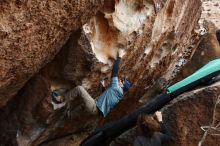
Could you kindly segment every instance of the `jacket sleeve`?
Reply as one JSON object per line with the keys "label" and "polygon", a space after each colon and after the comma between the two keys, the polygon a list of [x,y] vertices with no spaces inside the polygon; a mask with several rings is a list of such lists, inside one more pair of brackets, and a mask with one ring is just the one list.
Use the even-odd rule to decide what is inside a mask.
{"label": "jacket sleeve", "polygon": [[117,77],[118,77],[119,66],[121,59],[120,57],[117,57],[116,61],[114,63],[112,71],[112,77],[110,78]]}

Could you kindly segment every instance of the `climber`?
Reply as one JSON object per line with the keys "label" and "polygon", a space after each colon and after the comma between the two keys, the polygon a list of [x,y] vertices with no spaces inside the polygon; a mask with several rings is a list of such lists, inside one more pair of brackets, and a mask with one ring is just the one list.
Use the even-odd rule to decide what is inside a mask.
{"label": "climber", "polygon": [[138,130],[138,135],[135,140],[133,145],[136,146],[160,146],[165,143],[169,142],[171,139],[169,132],[166,127],[162,120],[162,116],[161,112],[157,111],[154,115],[141,114],[138,118],[137,124]]}
{"label": "climber", "polygon": [[219,29],[217,30],[216,31],[216,37],[219,43],[220,46],[220,29]]}
{"label": "climber", "polygon": [[119,49],[117,58],[113,66],[113,67],[110,86],[98,97],[94,100],[89,94],[82,86],[78,86],[71,90],[65,94],[66,102],[67,106],[66,111],[68,117],[70,117],[71,113],[74,109],[72,111],[71,107],[72,109],[71,101],[75,100],[78,96],[80,99],[83,103],[84,108],[90,113],[94,115],[101,115],[105,117],[111,110],[123,97],[123,92],[127,92],[131,85],[127,80],[123,80],[118,78],[118,74],[119,66],[121,59],[125,54],[125,53],[124,49]]}

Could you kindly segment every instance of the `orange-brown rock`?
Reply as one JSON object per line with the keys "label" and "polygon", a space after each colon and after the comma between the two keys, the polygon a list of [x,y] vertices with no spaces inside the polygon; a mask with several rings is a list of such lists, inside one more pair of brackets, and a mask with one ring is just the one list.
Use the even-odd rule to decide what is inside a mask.
{"label": "orange-brown rock", "polygon": [[0,1],[0,14],[1,18],[0,25],[0,36],[1,40],[0,47],[1,48],[0,55],[0,106],[5,105],[17,92],[29,78],[39,71],[44,65],[51,61],[68,39],[72,31],[73,31],[79,28],[91,18],[102,5],[103,1],[101,0],[79,0],[49,1],[33,0],[29,1],[19,0],[15,0],[11,1]]}
{"label": "orange-brown rock", "polygon": [[[166,2],[158,0],[147,1],[119,0],[114,3],[105,1],[105,7],[96,13],[99,1],[82,1],[78,1],[46,2],[41,1],[29,2],[20,1],[21,8],[16,8],[17,13],[5,15],[6,16],[21,14],[30,14],[31,25],[15,33],[11,32],[5,36],[2,42],[3,49],[6,54],[4,61],[9,62],[0,64],[5,67],[2,71],[0,79],[0,93],[5,96],[0,96],[0,105],[4,105],[24,84],[34,73],[39,72],[35,77],[31,78],[11,102],[2,111],[9,116],[12,111],[15,116],[2,121],[0,126],[7,125],[14,128],[12,134],[6,130],[1,130],[0,139],[3,139],[3,144],[24,145],[38,145],[43,142],[45,146],[50,141],[58,139],[53,145],[60,144],[59,137],[64,137],[70,134],[66,141],[69,144],[73,143],[78,144],[80,140],[79,136],[86,137],[87,133],[106,122],[115,120],[131,112],[140,105],[139,100],[145,101],[162,91],[167,86],[171,83],[178,72],[192,56],[200,41],[200,36],[196,31],[201,12],[201,0],[167,0]],[[122,60],[120,75],[125,76],[133,83],[133,88],[125,95],[125,99],[114,109],[106,119],[98,118],[87,115],[84,110],[80,112],[71,119],[65,119],[64,109],[55,111],[51,109],[50,96],[52,90],[62,87],[69,89],[77,85],[81,85],[85,87],[91,95],[95,98],[101,93],[98,87],[100,80],[107,76],[110,77],[111,69],[113,61],[116,56],[119,43],[125,47],[127,54]],[[4,17],[4,25],[9,27],[18,24],[19,29],[26,21],[26,15],[23,16],[24,22],[20,21],[7,25],[5,23],[10,21]],[[15,2],[5,3],[3,10],[7,8],[12,11],[15,6],[19,6]],[[13,45],[11,37],[16,38],[22,37],[17,44]],[[20,48],[19,52],[14,53],[14,46]],[[78,106],[78,101],[75,101],[74,105]],[[14,108],[15,103],[20,109]],[[13,126],[12,122],[18,124]],[[12,44],[11,47],[6,46]]]}
{"label": "orange-brown rock", "polygon": [[[185,145],[191,146],[198,145],[202,138],[205,132],[208,129],[209,125],[211,129],[207,134],[202,145],[208,145],[212,146],[216,145],[220,142],[216,134],[219,134],[218,125],[220,121],[220,107],[219,103],[220,99],[220,86],[219,82],[211,86],[203,88],[181,95],[178,99],[174,101],[164,109],[165,118],[164,116],[165,121],[170,128],[174,138],[174,143],[169,145],[175,146],[180,145],[184,146]],[[217,129],[213,128],[217,126]]]}
{"label": "orange-brown rock", "polygon": [[[183,67],[178,75],[177,77],[176,75],[175,81],[179,80],[188,76],[203,66],[210,61],[211,61],[220,57],[220,47],[216,37],[216,33],[215,33],[217,29],[215,25],[211,22],[209,22],[207,21],[204,26],[205,26],[207,33],[202,36],[202,38],[201,42],[195,52],[191,60]],[[220,13],[219,14],[220,16]]]}

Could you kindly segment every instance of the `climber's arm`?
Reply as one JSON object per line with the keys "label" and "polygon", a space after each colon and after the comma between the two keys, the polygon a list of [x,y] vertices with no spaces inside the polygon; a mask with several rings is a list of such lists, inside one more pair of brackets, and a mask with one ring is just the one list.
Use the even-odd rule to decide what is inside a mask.
{"label": "climber's arm", "polygon": [[114,63],[112,71],[111,82],[111,86],[116,86],[114,85],[118,86],[118,77],[119,67],[121,59],[125,54],[125,51],[123,49],[119,49],[118,56],[115,62]]}

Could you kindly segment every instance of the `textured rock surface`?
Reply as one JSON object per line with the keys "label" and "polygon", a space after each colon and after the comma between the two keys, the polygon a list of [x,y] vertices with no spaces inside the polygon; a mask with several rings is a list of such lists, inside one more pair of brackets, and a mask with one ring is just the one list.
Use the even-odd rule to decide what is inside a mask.
{"label": "textured rock surface", "polygon": [[[81,25],[95,13],[97,6],[90,3],[98,4],[98,1],[84,3],[80,3],[73,1],[71,5],[67,5],[68,11],[64,5],[68,3],[66,0],[61,4],[53,2],[53,7],[46,9],[47,5],[41,5],[45,2],[39,2],[39,7],[35,13],[41,16],[32,17],[35,21],[30,29],[25,29],[18,34],[13,34],[13,38],[23,36],[19,45],[21,45],[29,39],[31,43],[27,42],[26,50],[21,50],[27,54],[13,52],[7,57],[20,58],[23,63],[24,70],[20,67],[21,63],[17,60],[17,65],[18,69],[14,68],[15,63],[8,66],[3,64],[6,69],[2,70],[10,73],[3,74],[5,86],[0,86],[0,91],[4,97],[4,104],[10,96],[14,95],[29,78],[41,68],[45,65],[43,69],[25,85],[12,101],[4,108],[2,108],[2,117],[6,117],[0,123],[0,139],[3,144],[20,145],[37,145],[44,141],[44,145],[78,145],[82,138],[86,137],[87,133],[106,122],[114,120],[132,111],[140,105],[139,100],[142,97],[141,101],[145,101],[162,91],[168,85],[172,82],[177,73],[183,66],[191,58],[201,39],[195,28],[200,17],[201,8],[201,4],[200,0],[167,0],[165,3],[159,0],[147,1],[120,0],[116,1],[115,5],[110,1],[105,1],[104,9],[100,11],[83,26]],[[71,119],[65,119],[63,109],[57,111],[53,111],[50,99],[51,90],[64,87],[69,89],[77,85],[83,85],[94,98],[100,94],[99,85],[99,80],[107,76],[110,77],[111,68],[116,55],[118,43],[123,44],[126,49],[127,55],[123,58],[120,71],[122,75],[127,77],[134,85],[130,92],[126,94],[125,98],[110,114],[106,119],[93,117],[82,111]],[[30,8],[27,6],[36,6],[36,4],[30,2],[23,6],[21,1],[21,5],[25,8]],[[11,82],[7,75],[15,75],[20,74]],[[10,32],[3,41],[3,46],[9,40]],[[36,52],[33,59],[27,55]],[[5,5],[12,9],[15,4]],[[37,19],[38,17],[43,19],[45,23],[40,23],[42,19]],[[62,45],[61,51],[54,57]],[[6,131],[13,128],[12,132]],[[77,100],[74,105],[78,106]],[[78,25],[74,18],[77,18]],[[10,51],[5,47],[6,52]],[[11,95],[9,95],[8,90],[10,90]],[[75,8],[78,12],[74,13]],[[28,12],[32,12],[32,8]],[[56,15],[51,12],[58,13]],[[77,28],[81,28],[74,32]],[[63,45],[67,39],[67,43]],[[52,62],[48,63],[52,58]],[[9,116],[11,112],[13,115]],[[38,39],[44,40],[43,42]]]}
{"label": "textured rock surface", "polygon": [[[211,126],[212,128],[204,139],[203,145],[209,145],[211,146],[218,145],[219,141],[218,136],[213,134],[220,134],[219,127],[218,125],[220,121],[220,104],[215,104],[220,101],[220,84],[219,82],[211,86],[206,87],[192,91],[183,94],[178,97],[165,107],[162,109],[164,122],[167,124],[167,127],[173,136],[173,141],[168,144],[170,146],[180,146],[178,145],[184,146],[188,145],[189,146],[193,146],[198,145],[202,138],[205,131],[203,131],[200,127]],[[135,127],[122,135],[114,141],[111,145],[112,146],[131,145],[135,138],[137,130]],[[213,114],[215,110],[215,116]]]}
{"label": "textured rock surface", "polygon": [[220,23],[219,19],[220,15],[220,2],[217,0],[202,0],[202,12],[201,17],[199,21],[199,23],[203,22],[203,33],[205,33],[199,46],[196,50],[192,60],[190,60],[189,64],[186,65],[183,70],[184,71],[186,76],[192,73],[196,70],[202,66],[207,63],[207,62],[220,57],[220,47],[218,41],[217,42],[215,31],[220,28]]}
{"label": "textured rock surface", "polygon": [[[178,75],[177,77],[176,75],[175,81],[179,80],[188,76],[203,66],[208,62],[212,60],[216,59],[220,57],[220,47],[218,42],[216,36],[215,32],[217,28],[214,26],[216,25],[210,22],[206,22],[206,24],[204,25],[207,31],[208,32],[204,35],[203,36],[201,42],[195,52],[192,58],[182,69]],[[220,13],[219,14],[220,16]]]}
{"label": "textured rock surface", "polygon": [[[170,84],[173,78],[179,70],[190,58],[198,44],[199,40],[198,34],[194,33],[194,28],[200,15],[200,1],[174,1],[166,1],[164,8],[154,15],[147,16],[147,18],[144,22],[144,25],[136,31],[129,35],[129,37],[125,39],[127,47],[127,53],[132,55],[126,56],[122,64],[122,70],[123,74],[131,80],[134,85],[132,89],[128,94],[126,99],[117,106],[112,113],[113,117],[116,118],[128,113],[136,107],[139,99],[146,93],[144,97],[140,100],[144,101],[150,97],[156,94],[161,92],[166,86]],[[194,27],[192,25],[188,25],[189,20],[195,24]],[[150,8],[148,8],[149,11],[153,13]],[[193,17],[191,17],[191,13],[194,13]],[[129,106],[130,110],[128,109],[127,105],[132,105]],[[121,113],[116,112],[120,109]],[[190,13],[187,18],[187,13]],[[146,6],[150,7],[150,4]],[[125,34],[126,37],[129,34]]]}
{"label": "textured rock surface", "polygon": [[[174,137],[174,144],[169,145],[187,145],[192,146],[197,145],[202,138],[204,131],[200,127],[206,126],[210,126],[215,127],[219,124],[220,120],[220,113],[219,115],[220,109],[219,99],[220,91],[220,84],[219,83],[203,89],[199,89],[189,93],[183,95],[177,100],[172,102],[168,107],[164,109],[165,116],[165,120],[168,124],[172,130]],[[216,129],[212,129],[207,135],[203,144],[204,145],[208,145],[212,146],[216,145],[220,142],[218,136],[212,134],[219,134],[219,131]],[[217,113],[213,116],[214,111]],[[216,109],[214,108],[216,104]]]}
{"label": "textured rock surface", "polygon": [[201,20],[206,20],[211,22],[215,24],[215,26],[219,28],[220,26],[220,2],[217,0],[202,0],[203,4],[202,3],[203,11],[201,16]]}
{"label": "textured rock surface", "polygon": [[16,134],[18,137],[22,134],[18,134],[23,132],[26,137],[22,140],[18,142],[22,145],[25,145],[26,141],[24,141],[32,138],[34,141],[33,135],[28,135],[31,130],[32,128],[36,130],[32,132],[38,132],[36,131],[40,131],[39,127],[36,127],[36,123],[37,123],[42,126],[46,124],[46,119],[48,118],[49,114],[52,110],[52,108],[50,104],[50,87],[47,80],[43,77],[39,75],[36,76],[24,86],[25,90],[19,92],[15,98],[11,101],[9,103],[6,108],[2,109],[1,112],[1,117],[4,117],[2,118],[0,128],[1,126],[1,133],[0,140],[2,145],[16,145]]}
{"label": "textured rock surface", "polygon": [[38,71],[47,63],[52,60],[55,55],[68,39],[71,32],[82,26],[88,19],[92,17],[101,5],[102,1],[95,0],[93,1],[82,0],[74,1],[76,0],[68,1],[67,0],[61,1],[48,1],[34,0],[30,1],[15,0],[11,1],[0,1],[0,14],[1,18],[0,25],[0,36],[1,40],[0,47],[1,48],[0,55],[0,94],[0,106],[5,105],[10,98],[17,93],[17,92],[31,76]]}

